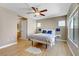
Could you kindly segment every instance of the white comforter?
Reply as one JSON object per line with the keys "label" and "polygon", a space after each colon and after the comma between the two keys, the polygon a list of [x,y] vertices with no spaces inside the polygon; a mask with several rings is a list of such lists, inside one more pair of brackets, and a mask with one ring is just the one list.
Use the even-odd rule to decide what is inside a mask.
{"label": "white comforter", "polygon": [[55,37],[54,39],[55,35],[53,34],[45,34],[40,33],[36,34],[33,34],[28,37],[32,40],[36,40],[46,42],[48,44],[54,44],[55,42]]}

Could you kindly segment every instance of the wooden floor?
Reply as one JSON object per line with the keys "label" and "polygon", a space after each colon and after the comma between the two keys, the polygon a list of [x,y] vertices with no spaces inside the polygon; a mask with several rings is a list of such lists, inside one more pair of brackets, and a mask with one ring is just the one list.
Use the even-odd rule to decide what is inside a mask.
{"label": "wooden floor", "polygon": [[[45,45],[38,43],[34,43],[34,46],[41,49],[42,53],[38,56],[72,56],[72,55],[68,47],[66,42],[56,42],[56,46],[55,44],[52,48],[50,47],[49,46],[47,50],[45,47]],[[17,44],[11,46],[0,50],[0,56],[35,56],[35,55],[28,52],[25,50],[29,47],[32,46],[31,41],[22,40],[18,40]],[[37,56],[37,55],[36,54],[36,56]]]}

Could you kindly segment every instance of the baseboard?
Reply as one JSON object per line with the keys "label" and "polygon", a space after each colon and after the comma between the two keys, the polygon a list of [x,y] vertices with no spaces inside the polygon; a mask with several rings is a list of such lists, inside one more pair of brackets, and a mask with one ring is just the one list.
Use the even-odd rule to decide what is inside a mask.
{"label": "baseboard", "polygon": [[11,46],[15,44],[17,44],[17,42],[13,42],[15,43],[11,43],[0,47],[0,49],[1,49]]}
{"label": "baseboard", "polygon": [[74,52],[73,52],[68,43],[67,41],[67,44],[73,56],[75,56]]}

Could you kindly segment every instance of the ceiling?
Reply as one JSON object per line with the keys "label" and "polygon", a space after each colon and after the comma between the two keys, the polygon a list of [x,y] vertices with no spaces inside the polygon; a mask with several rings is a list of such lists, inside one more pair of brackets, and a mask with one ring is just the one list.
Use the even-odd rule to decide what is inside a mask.
{"label": "ceiling", "polygon": [[[47,18],[60,16],[67,15],[68,10],[71,4],[69,3],[0,3],[0,6],[8,9],[14,11],[18,14],[22,16],[34,19],[38,19],[36,20],[41,19]],[[29,12],[34,11],[30,8],[33,7],[38,7],[41,11],[43,9],[47,9],[49,11],[43,13],[47,16],[40,16],[34,17],[34,14],[27,14],[27,12]]]}

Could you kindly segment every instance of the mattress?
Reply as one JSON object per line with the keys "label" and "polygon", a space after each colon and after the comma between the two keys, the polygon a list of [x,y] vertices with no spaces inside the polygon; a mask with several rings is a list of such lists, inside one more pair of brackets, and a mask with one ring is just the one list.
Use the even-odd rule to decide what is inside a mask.
{"label": "mattress", "polygon": [[29,36],[29,39],[34,41],[37,40],[35,41],[47,42],[45,43],[50,44],[54,43],[55,39],[54,36],[55,38],[54,34],[47,34],[40,33],[36,34],[33,34]]}

